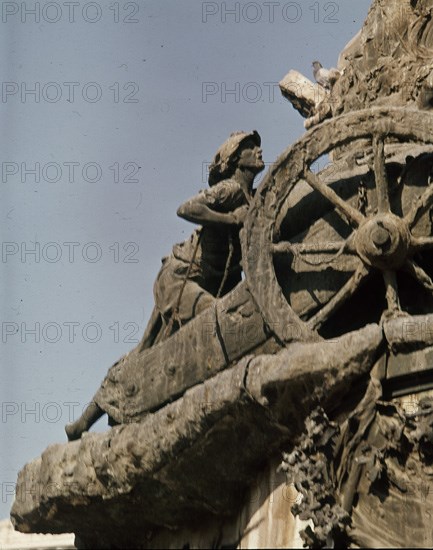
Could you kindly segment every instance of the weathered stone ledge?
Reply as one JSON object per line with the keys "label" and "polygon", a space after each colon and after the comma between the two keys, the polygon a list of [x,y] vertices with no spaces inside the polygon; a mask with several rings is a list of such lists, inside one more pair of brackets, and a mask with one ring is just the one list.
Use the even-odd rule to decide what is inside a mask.
{"label": "weathered stone ledge", "polygon": [[125,533],[131,532],[134,541],[140,536],[144,541],[150,531],[163,527],[173,528],[213,516],[227,517],[235,512],[254,477],[268,458],[282,447],[294,441],[303,426],[303,419],[316,404],[333,409],[338,403],[337,396],[341,395],[370,371],[383,348],[383,330],[377,325],[370,326],[332,341],[309,344],[295,343],[275,355],[250,356],[203,383],[188,390],[183,397],[137,423],[115,427],[104,433],[87,433],[80,441],[50,446],[41,457],[26,465],[19,475],[16,499],[11,514],[15,528],[23,532],[46,532],[57,533],[74,531],[79,537],[99,533],[99,540],[115,541],[118,536],[125,542]]}

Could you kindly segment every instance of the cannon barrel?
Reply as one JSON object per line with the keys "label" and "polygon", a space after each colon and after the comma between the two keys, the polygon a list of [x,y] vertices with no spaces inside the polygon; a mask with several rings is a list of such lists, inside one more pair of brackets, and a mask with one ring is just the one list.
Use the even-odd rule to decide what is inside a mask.
{"label": "cannon barrel", "polygon": [[268,330],[248,289],[246,283],[242,282],[230,293],[216,302],[216,306],[207,309],[166,340],[151,348],[138,352],[139,346],[126,355],[110,369],[94,399],[98,405],[118,423],[125,423],[138,420],[142,416],[154,411],[181,395],[189,388],[206,380],[247,354],[262,352],[274,352],[281,348]]}

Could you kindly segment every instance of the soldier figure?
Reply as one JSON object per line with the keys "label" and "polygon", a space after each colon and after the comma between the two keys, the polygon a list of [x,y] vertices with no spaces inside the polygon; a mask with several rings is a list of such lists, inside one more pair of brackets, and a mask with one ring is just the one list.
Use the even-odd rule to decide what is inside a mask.
{"label": "soldier figure", "polygon": [[[201,228],[194,231],[189,239],[174,246],[171,255],[162,259],[163,264],[154,285],[155,306],[137,351],[140,352],[164,340],[184,324],[213,304],[216,299],[233,289],[241,280],[241,252],[239,233],[252,199],[254,177],[265,168],[260,147],[261,141],[259,134],[255,131],[250,133],[240,132],[233,133],[218,150],[209,169],[209,189],[202,191],[179,207],[177,214],[191,222],[201,224]],[[65,427],[69,440],[76,440],[105,413],[96,396],[77,421]]]}

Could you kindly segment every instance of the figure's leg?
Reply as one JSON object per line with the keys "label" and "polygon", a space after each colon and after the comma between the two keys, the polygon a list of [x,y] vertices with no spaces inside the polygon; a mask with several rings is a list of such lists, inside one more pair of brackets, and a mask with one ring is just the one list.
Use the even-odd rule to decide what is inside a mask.
{"label": "figure's leg", "polygon": [[89,430],[92,425],[100,418],[103,416],[104,412],[96,403],[92,401],[86,408],[81,416],[74,422],[65,426],[65,430],[69,441],[80,439],[83,433]]}
{"label": "figure's leg", "polygon": [[165,260],[154,284],[154,291],[155,307],[160,313],[164,321],[164,326],[159,335],[157,342],[164,340],[176,331],[181,326],[185,324],[208,307],[213,304],[215,299],[200,283],[202,278],[197,275],[188,274],[189,264],[171,256]]}

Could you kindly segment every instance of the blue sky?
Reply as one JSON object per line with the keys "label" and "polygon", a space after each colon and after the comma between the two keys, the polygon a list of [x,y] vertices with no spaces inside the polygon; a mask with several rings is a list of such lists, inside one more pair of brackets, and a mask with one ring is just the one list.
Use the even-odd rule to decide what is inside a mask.
{"label": "blue sky", "polygon": [[[145,327],[153,305],[152,286],[163,256],[168,255],[173,244],[188,237],[194,226],[176,217],[177,206],[206,186],[206,168],[218,147],[232,131],[257,129],[261,133],[264,161],[269,164],[304,131],[302,118],[279,93],[277,83],[293,68],[311,78],[311,62],[319,58],[325,66],[335,66],[340,50],[361,27],[371,2],[363,0],[276,2],[200,2],[196,0],[151,0],[119,3],[77,2],[77,6],[56,2],[23,2],[3,2],[0,39],[2,87],[0,107],[2,188],[0,207],[2,250],[0,299],[2,323],[2,404],[0,477],[2,489],[0,518],[8,516],[17,472],[26,462],[38,456],[49,444],[65,441],[63,425],[80,414],[112,363],[135,345]],[[96,429],[107,429],[104,419]]]}

